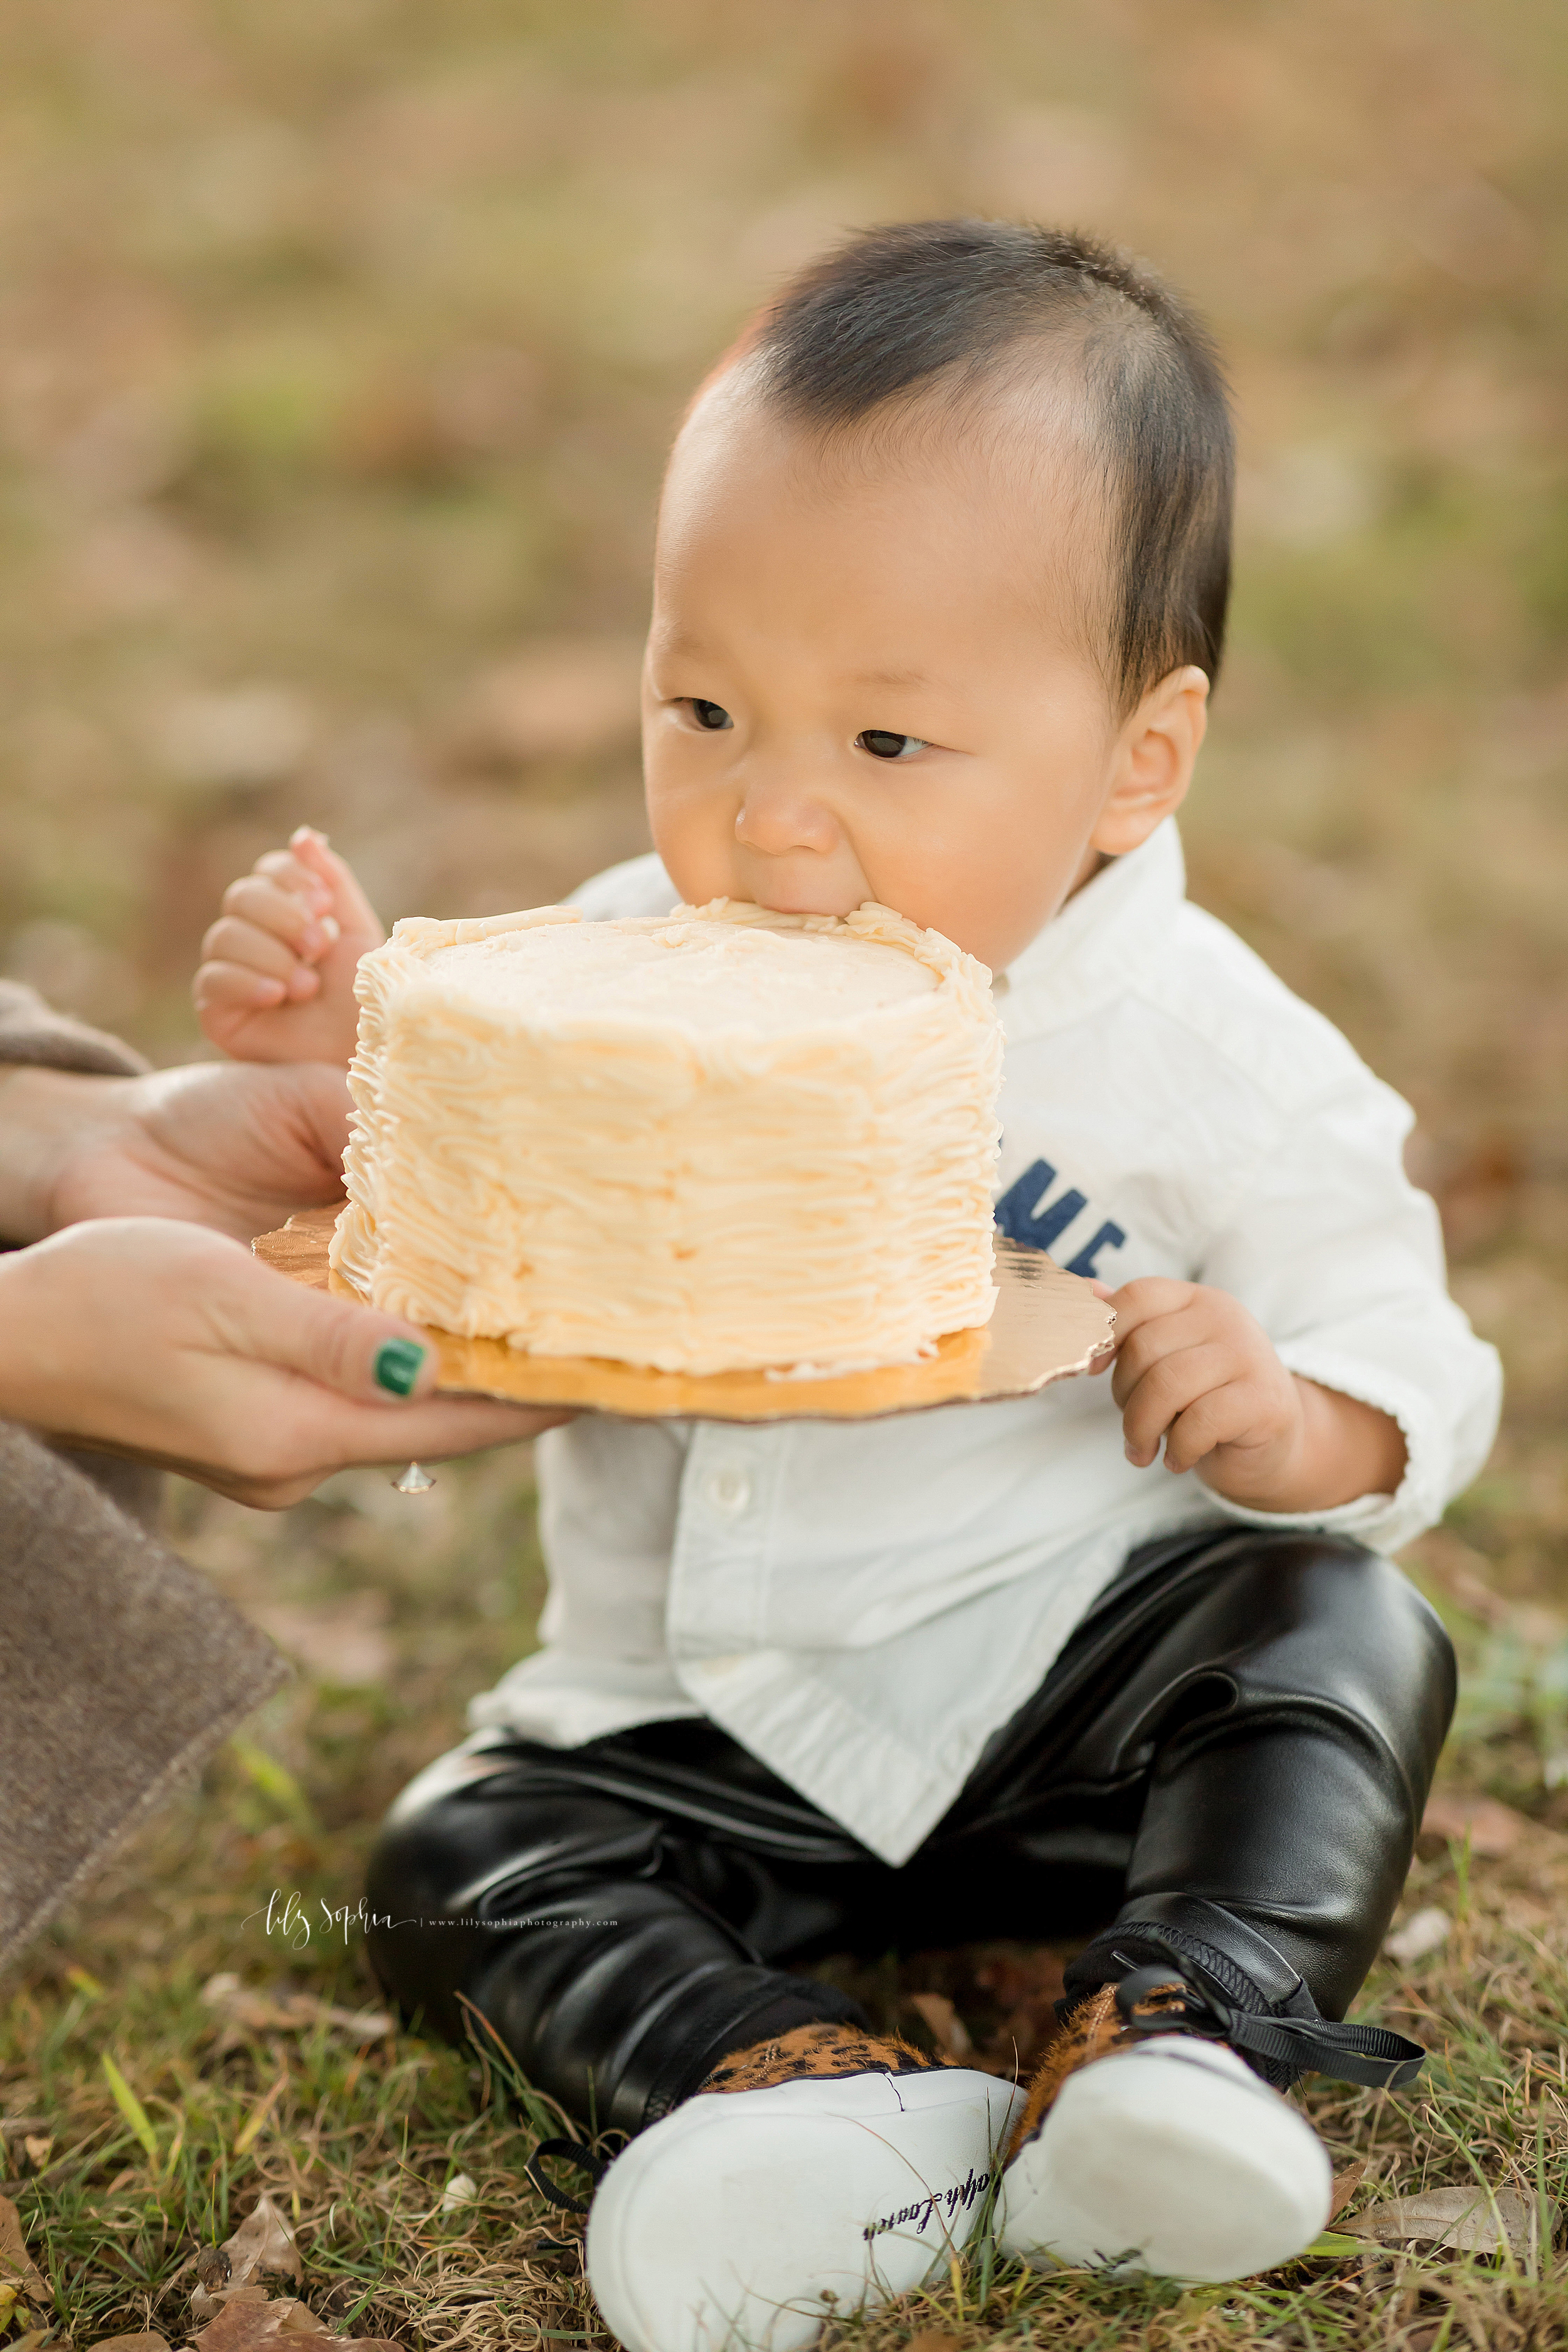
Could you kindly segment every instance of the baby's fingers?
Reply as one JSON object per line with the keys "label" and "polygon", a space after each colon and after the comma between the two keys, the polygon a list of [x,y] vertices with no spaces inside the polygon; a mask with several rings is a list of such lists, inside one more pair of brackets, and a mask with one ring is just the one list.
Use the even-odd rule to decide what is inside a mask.
{"label": "baby's fingers", "polygon": [[[256,1002],[302,1002],[316,994],[321,985],[319,973],[294,953],[289,944],[254,924],[226,914],[212,925],[204,938],[202,971],[216,969],[245,973],[274,989],[276,993]],[[204,1001],[198,992],[198,1006]]]}
{"label": "baby's fingers", "polygon": [[237,919],[291,950],[294,956],[310,964],[321,960],[340,937],[340,926],[332,913],[321,909],[279,880],[258,872],[238,879],[226,889],[223,902],[224,917]]}
{"label": "baby's fingers", "polygon": [[1217,1448],[1248,1438],[1256,1415],[1256,1393],[1245,1381],[1235,1381],[1222,1387],[1207,1390],[1176,1418],[1165,1433],[1164,1456],[1166,1469],[1179,1475],[1194,1467]]}
{"label": "baby's fingers", "polygon": [[1128,1460],[1140,1468],[1148,1466],[1156,1459],[1162,1440],[1179,1418],[1206,1395],[1227,1386],[1235,1368],[1224,1349],[1212,1345],[1194,1345],[1158,1358],[1142,1375],[1127,1393],[1117,1400],[1123,1404],[1124,1446]]}
{"label": "baby's fingers", "polygon": [[192,985],[193,1002],[201,1015],[254,1011],[271,1008],[287,1001],[287,984],[248,966],[216,960],[204,961],[195,974]]}
{"label": "baby's fingers", "polygon": [[252,872],[300,899],[312,912],[333,912],[335,893],[331,878],[321,876],[290,847],[265,853],[256,860]]}
{"label": "baby's fingers", "polygon": [[385,934],[352,867],[331,846],[326,836],[311,827],[300,826],[290,837],[289,856],[301,871],[306,872],[318,890],[326,894],[326,904],[338,919],[344,935],[353,942],[360,953],[381,942]]}

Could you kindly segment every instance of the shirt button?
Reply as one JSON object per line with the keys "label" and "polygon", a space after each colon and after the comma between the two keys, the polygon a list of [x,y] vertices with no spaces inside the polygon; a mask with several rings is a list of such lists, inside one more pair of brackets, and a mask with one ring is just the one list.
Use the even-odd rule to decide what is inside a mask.
{"label": "shirt button", "polygon": [[748,1508],[752,1490],[751,1476],[743,1470],[732,1465],[715,1467],[707,1474],[703,1483],[703,1493],[710,1508],[721,1517],[738,1518]]}

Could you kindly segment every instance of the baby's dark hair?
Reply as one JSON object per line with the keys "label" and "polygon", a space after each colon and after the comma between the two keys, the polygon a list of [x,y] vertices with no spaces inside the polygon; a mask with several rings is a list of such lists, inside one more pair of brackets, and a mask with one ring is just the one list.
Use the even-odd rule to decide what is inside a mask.
{"label": "baby's dark hair", "polygon": [[1225,382],[1209,333],[1162,281],[1131,258],[1079,234],[1015,223],[959,219],[893,225],[861,232],[800,274],[758,319],[745,344],[764,399],[793,422],[825,435],[856,426],[876,411],[942,379],[964,405],[994,379],[1026,373],[1028,345],[1068,349],[1088,402],[1088,434],[1102,466],[1112,514],[1109,687],[1124,712],[1172,668],[1194,663],[1215,679],[1222,656],[1229,584],[1234,446]]}

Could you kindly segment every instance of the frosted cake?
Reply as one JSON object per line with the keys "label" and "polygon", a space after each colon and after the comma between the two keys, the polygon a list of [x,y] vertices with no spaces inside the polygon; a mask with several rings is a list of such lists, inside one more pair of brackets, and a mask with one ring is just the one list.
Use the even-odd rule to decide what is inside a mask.
{"label": "frosted cake", "polygon": [[463,1336],[498,1336],[534,1354],[602,1357],[696,1374],[761,1366],[835,1371],[915,1360],[943,1334],[983,1324],[992,1313],[992,1190],[1002,1044],[984,969],[941,937],[870,903],[846,919],[784,916],[720,899],[668,916],[591,922],[559,906],[477,921],[405,920],[359,967],[360,1029],[351,1078],[355,1111],[331,1265],[382,1307]]}

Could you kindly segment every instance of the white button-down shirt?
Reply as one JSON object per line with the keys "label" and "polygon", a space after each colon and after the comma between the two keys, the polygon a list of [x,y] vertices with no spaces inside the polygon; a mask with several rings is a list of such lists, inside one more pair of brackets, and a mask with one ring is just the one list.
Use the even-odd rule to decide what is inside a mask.
{"label": "white button-down shirt", "polygon": [[[1385,1550],[1411,1540],[1479,1470],[1494,1436],[1501,1390],[1498,1360],[1447,1296],[1436,1210],[1405,1178],[1400,1152],[1412,1116],[1325,1019],[1300,1002],[1224,926],[1186,902],[1178,832],[1169,821],[1142,848],[1103,869],[1016,961],[997,998],[1005,1035],[998,1223],[1109,1283],[1160,1275],[1220,1286],[1246,1303],[1292,1371],[1387,1412],[1405,1433],[1408,1464],[1398,1492],[1297,1517],[1255,1512],[1215,1496],[1194,1476],[1130,1465],[1108,1379],[1067,1381],[1033,1398],[853,1423],[647,1423],[586,1414],[540,1441],[541,1525],[551,1584],[540,1650],[472,1706],[471,1718],[564,1747],[656,1718],[706,1715],[890,1864],[905,1860],[957,1794],[987,1739],[1029,1696],[1130,1549],[1158,1534],[1239,1522],[1334,1528]],[[590,918],[668,912],[678,898],[657,858],[645,856],[596,877],[576,898]]]}

